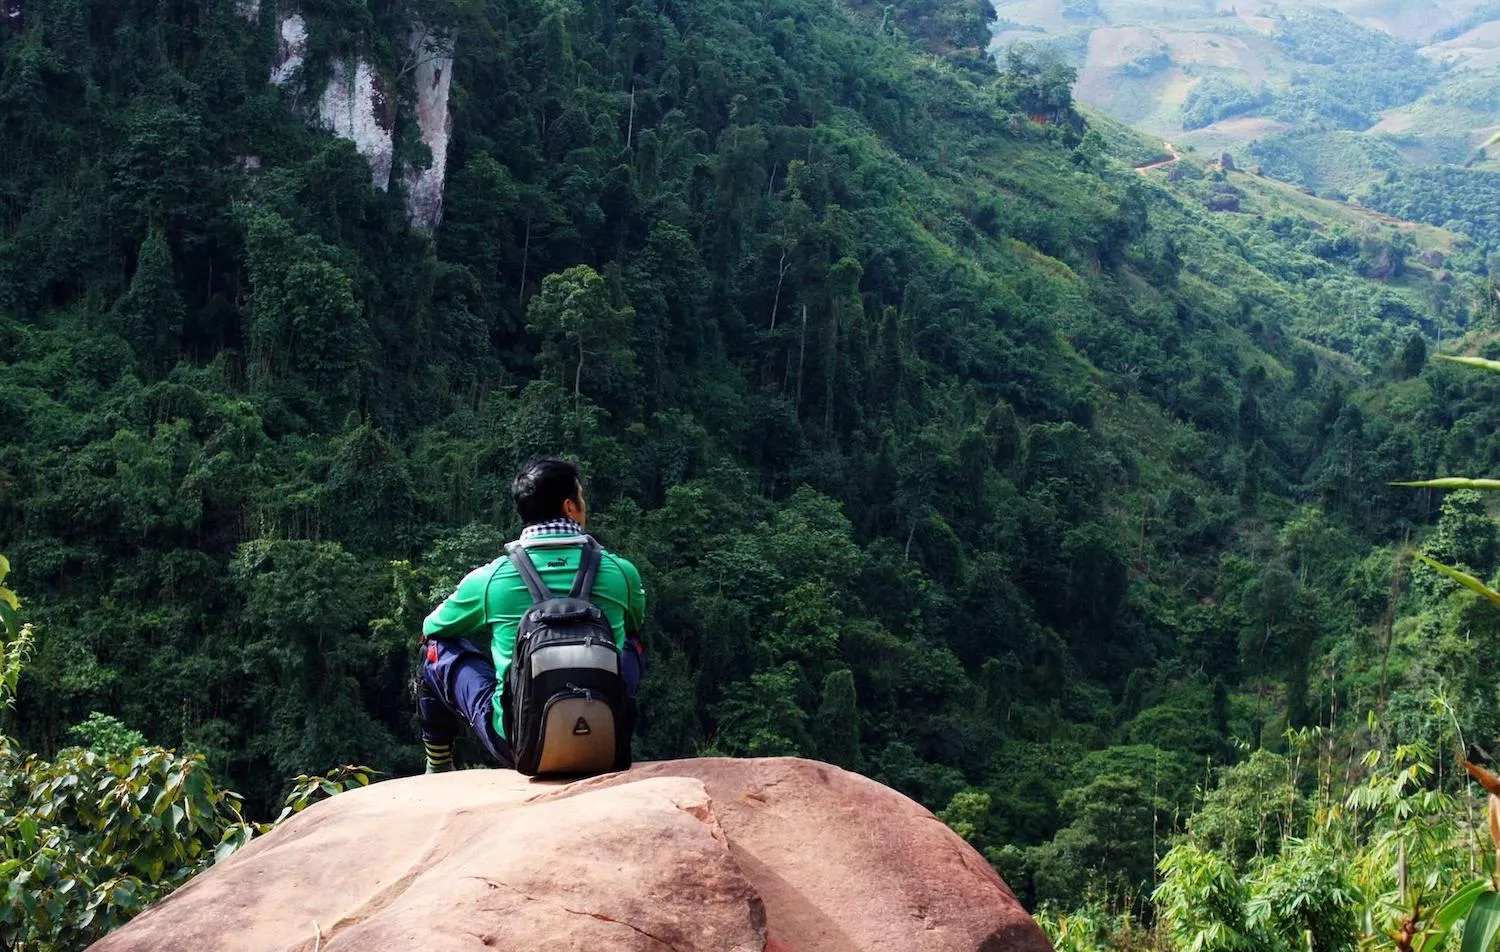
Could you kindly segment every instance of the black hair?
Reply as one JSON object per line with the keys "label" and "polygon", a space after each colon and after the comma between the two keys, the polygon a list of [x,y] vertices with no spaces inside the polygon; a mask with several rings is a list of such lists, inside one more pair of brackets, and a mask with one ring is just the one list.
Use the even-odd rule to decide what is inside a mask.
{"label": "black hair", "polygon": [[512,487],[512,497],[517,513],[526,526],[562,517],[564,501],[578,498],[580,491],[580,474],[577,465],[555,457],[544,457],[528,462],[516,477]]}

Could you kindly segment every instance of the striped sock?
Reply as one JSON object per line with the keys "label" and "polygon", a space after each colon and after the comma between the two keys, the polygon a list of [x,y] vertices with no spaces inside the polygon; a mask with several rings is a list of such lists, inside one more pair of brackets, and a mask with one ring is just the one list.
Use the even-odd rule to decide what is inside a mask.
{"label": "striped sock", "polygon": [[451,771],[454,769],[452,753],[452,743],[439,743],[424,741],[426,761],[426,773],[431,774]]}

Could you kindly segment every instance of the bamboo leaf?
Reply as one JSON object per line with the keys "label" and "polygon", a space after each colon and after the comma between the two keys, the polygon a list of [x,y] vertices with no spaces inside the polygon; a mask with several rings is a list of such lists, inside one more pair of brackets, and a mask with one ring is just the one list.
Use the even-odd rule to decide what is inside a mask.
{"label": "bamboo leaf", "polygon": [[1500,893],[1489,891],[1476,898],[1470,911],[1463,930],[1461,952],[1489,952],[1493,944],[1495,936],[1500,930]]}
{"label": "bamboo leaf", "polygon": [[1428,480],[1394,482],[1390,485],[1403,487],[1416,488],[1496,490],[1500,490],[1500,479],[1471,478],[1459,477],[1445,477]]}
{"label": "bamboo leaf", "polygon": [[1491,889],[1487,879],[1478,879],[1462,887],[1440,907],[1430,920],[1433,929],[1424,936],[1419,948],[1423,950],[1441,948],[1444,940],[1457,922],[1466,917],[1477,898]]}
{"label": "bamboo leaf", "polygon": [[1485,144],[1482,148],[1487,148],[1500,142],[1500,131],[1497,131]]}
{"label": "bamboo leaf", "polygon": [[1470,367],[1495,372],[1500,372],[1500,361],[1474,357],[1442,355],[1438,355],[1440,359]]}
{"label": "bamboo leaf", "polygon": [[1442,564],[1420,553],[1413,553],[1416,558],[1425,564],[1475,592],[1485,597],[1493,603],[1500,607],[1500,594],[1473,576]]}

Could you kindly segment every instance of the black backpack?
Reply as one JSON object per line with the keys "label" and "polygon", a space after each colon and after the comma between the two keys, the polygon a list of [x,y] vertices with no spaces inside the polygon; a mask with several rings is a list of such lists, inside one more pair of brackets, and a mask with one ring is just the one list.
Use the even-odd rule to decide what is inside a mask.
{"label": "black backpack", "polygon": [[566,597],[553,596],[522,542],[509,543],[506,551],[532,597],[533,605],[521,619],[506,683],[503,708],[507,736],[513,746],[517,771],[524,775],[557,774],[593,774],[629,768],[631,761],[629,704],[614,632],[601,610],[589,600],[602,558],[602,549],[591,536],[586,536],[572,591]]}

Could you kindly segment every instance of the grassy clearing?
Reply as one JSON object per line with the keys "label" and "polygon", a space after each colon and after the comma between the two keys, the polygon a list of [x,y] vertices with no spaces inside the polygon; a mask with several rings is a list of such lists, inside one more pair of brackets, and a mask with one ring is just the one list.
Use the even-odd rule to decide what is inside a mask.
{"label": "grassy clearing", "polygon": [[1251,116],[1236,116],[1190,132],[1179,133],[1174,140],[1191,145],[1201,151],[1215,153],[1227,150],[1237,154],[1251,141],[1284,132],[1291,128],[1287,123],[1269,117]]}
{"label": "grassy clearing", "polygon": [[1245,193],[1246,199],[1241,206],[1256,214],[1272,214],[1279,210],[1294,210],[1302,216],[1327,226],[1340,225],[1358,229],[1369,228],[1407,233],[1414,239],[1419,251],[1433,250],[1450,255],[1464,238],[1454,233],[1428,224],[1400,220],[1360,206],[1305,194],[1296,187],[1283,182],[1242,172],[1230,172],[1226,178]]}
{"label": "grassy clearing", "polygon": [[1084,106],[1080,110],[1091,128],[1097,130],[1105,137],[1108,153],[1135,167],[1166,160],[1170,157],[1160,137],[1139,131],[1097,108]]}

